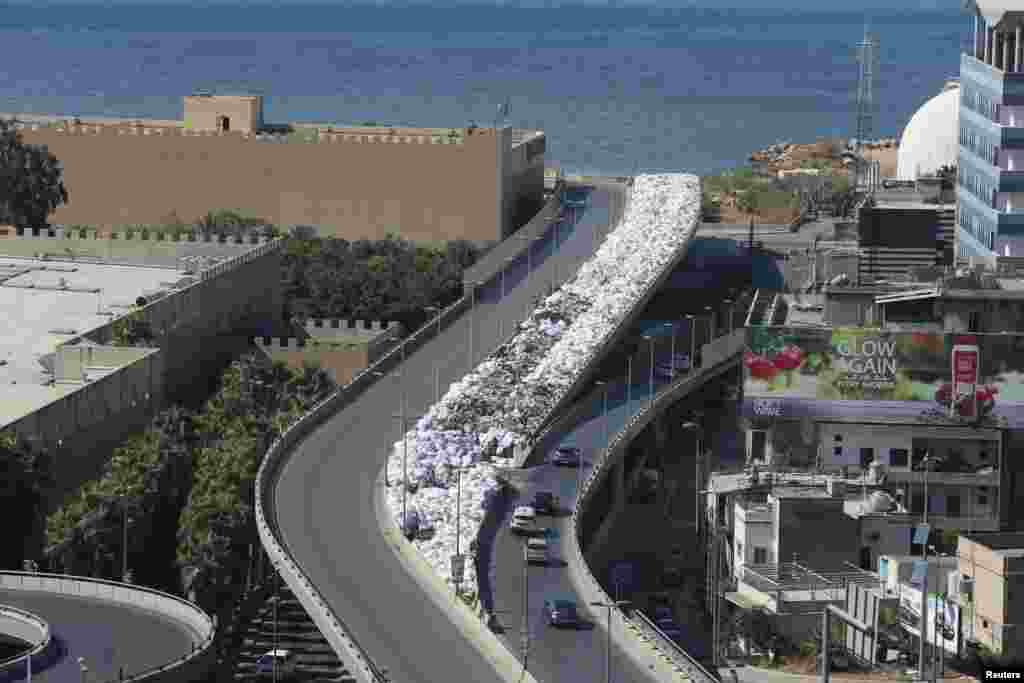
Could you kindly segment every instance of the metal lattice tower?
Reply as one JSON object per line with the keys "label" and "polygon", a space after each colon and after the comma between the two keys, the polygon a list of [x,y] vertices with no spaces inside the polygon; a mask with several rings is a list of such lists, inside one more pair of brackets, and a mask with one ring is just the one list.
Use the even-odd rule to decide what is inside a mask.
{"label": "metal lattice tower", "polygon": [[868,31],[868,25],[865,24],[864,36],[857,49],[857,58],[860,66],[858,83],[857,98],[855,165],[855,181],[854,188],[859,189],[864,165],[861,154],[863,142],[874,132],[875,106],[875,77],[878,71],[878,41],[876,36]]}

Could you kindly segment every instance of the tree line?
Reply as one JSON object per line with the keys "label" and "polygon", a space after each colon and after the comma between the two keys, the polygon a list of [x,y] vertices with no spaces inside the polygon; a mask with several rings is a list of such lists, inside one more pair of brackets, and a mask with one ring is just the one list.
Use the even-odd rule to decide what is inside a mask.
{"label": "tree line", "polygon": [[172,405],[155,417],[149,429],[133,437],[116,450],[101,479],[90,482],[45,519],[45,539],[37,554],[27,553],[25,559],[38,559],[41,567],[54,571],[121,580],[125,557],[134,582],[195,599],[203,608],[215,613],[233,604],[244,586],[250,546],[259,547],[253,516],[253,484],[260,461],[270,444],[292,422],[335,389],[326,371],[311,365],[296,373],[280,363],[268,363],[250,354],[231,365],[223,375],[220,388],[198,412]]}

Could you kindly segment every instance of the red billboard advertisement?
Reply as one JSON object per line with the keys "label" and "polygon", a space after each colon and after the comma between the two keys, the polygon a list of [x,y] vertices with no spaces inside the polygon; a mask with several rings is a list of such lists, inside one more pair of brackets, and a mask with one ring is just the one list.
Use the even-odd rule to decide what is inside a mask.
{"label": "red billboard advertisement", "polygon": [[761,327],[748,329],[748,342],[744,357],[744,413],[751,417],[792,419],[815,418],[885,418],[892,421],[925,422],[936,424],[972,424],[986,427],[1024,429],[1024,334],[957,334],[893,331],[864,328]]}
{"label": "red billboard advertisement", "polygon": [[953,346],[952,357],[952,399],[950,403],[950,418],[976,419],[977,415],[977,388],[979,368],[979,348],[975,345],[958,344]]}

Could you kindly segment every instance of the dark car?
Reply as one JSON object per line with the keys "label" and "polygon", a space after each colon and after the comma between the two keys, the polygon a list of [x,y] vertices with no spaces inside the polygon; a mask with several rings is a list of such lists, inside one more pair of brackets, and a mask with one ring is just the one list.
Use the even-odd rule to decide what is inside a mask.
{"label": "dark car", "polygon": [[538,514],[553,515],[557,512],[557,500],[552,492],[535,492],[531,505]]}
{"label": "dark car", "polygon": [[656,606],[653,612],[655,622],[674,618],[673,611],[670,607],[664,606]]}
{"label": "dark car", "polygon": [[574,447],[558,447],[550,457],[550,463],[557,466],[562,466],[577,467],[581,465],[582,459],[582,454],[581,449]]}
{"label": "dark car", "polygon": [[580,624],[576,603],[572,601],[563,599],[549,599],[545,600],[544,607],[547,623],[551,626],[576,626]]}
{"label": "dark car", "polygon": [[411,541],[419,535],[421,519],[421,516],[417,510],[413,509],[414,510],[409,510],[402,526],[403,533],[407,539]]}

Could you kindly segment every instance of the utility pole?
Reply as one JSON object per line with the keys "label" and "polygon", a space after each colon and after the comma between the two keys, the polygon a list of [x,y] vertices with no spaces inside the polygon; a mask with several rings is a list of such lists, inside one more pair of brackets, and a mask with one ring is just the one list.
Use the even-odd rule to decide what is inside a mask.
{"label": "utility pole", "polygon": [[529,625],[528,612],[529,604],[528,581],[528,565],[527,544],[524,540],[523,547],[523,605],[522,638],[521,642],[523,661],[523,669],[524,675],[528,668],[529,640]]}
{"label": "utility pole", "polygon": [[919,670],[920,676],[924,681],[926,658],[927,634],[927,615],[929,575],[927,560],[929,533],[927,520],[928,510],[928,470],[931,460],[931,454],[927,453],[921,462],[922,470],[924,499],[923,504],[922,528],[924,529],[924,535],[922,547],[922,560],[924,567],[921,590],[920,642],[919,647]]}

